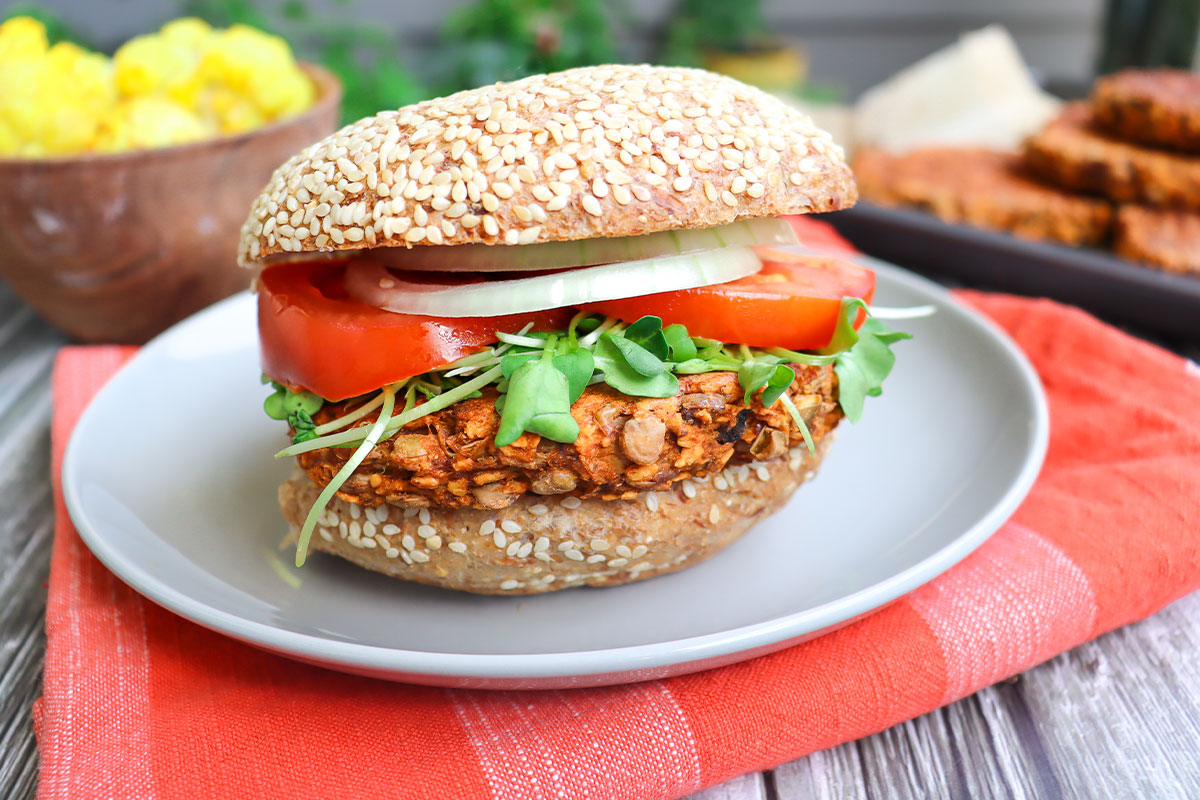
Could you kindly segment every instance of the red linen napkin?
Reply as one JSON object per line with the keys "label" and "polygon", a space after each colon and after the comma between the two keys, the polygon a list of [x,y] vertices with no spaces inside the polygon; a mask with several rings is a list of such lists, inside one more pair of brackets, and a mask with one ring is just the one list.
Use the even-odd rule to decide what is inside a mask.
{"label": "red linen napkin", "polygon": [[[56,363],[53,443],[57,522],[50,581],[44,696],[35,710],[42,767],[41,798],[484,798],[598,797],[669,798],[872,733],[960,698],[1125,623],[1142,618],[1200,585],[1200,371],[1184,360],[1105,326],[1082,312],[1046,301],[963,292],[957,298],[985,312],[1011,333],[1039,370],[1049,398],[1053,432],[1044,471],[1026,501],[1006,525],[960,565],[878,613],[824,637],[751,661],[689,676],[618,687],[548,692],[489,692],[422,688],[342,675],[274,656],[202,629],[144,600],[113,577],[83,546],[65,512],[57,483],[62,452],[72,426],[91,396],[133,351],[117,348],[67,348]],[[805,228],[806,243],[838,245],[818,228]]]}

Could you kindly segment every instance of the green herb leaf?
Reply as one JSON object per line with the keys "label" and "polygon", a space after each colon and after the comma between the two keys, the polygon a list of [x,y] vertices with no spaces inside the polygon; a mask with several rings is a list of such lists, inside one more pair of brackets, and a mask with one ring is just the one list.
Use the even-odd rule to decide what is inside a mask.
{"label": "green herb leaf", "polygon": [[824,355],[835,355],[851,349],[859,339],[859,333],[854,326],[861,312],[865,313],[868,309],[864,301],[859,298],[844,297],[841,302],[837,325],[833,336],[829,344],[819,352]]}
{"label": "green herb leaf", "polygon": [[521,366],[531,360],[534,360],[540,357],[542,351],[525,349],[520,352],[512,352],[503,356],[500,360],[500,364],[502,369],[502,373],[505,378],[511,378],[512,374]]}
{"label": "green herb leaf", "polygon": [[292,442],[294,444],[316,438],[320,435],[316,432],[314,422],[309,414],[301,409],[290,414],[288,418],[289,424],[294,431]]}
{"label": "green herb leaf", "polygon": [[591,352],[586,349],[578,348],[573,351],[560,355],[555,356],[552,361],[553,366],[566,376],[568,380],[570,403],[577,401],[586,388],[594,372],[595,362]]}
{"label": "green herb leaf", "polygon": [[795,375],[791,368],[775,359],[767,356],[767,360],[757,360],[753,363],[743,364],[738,371],[739,381],[745,392],[744,402],[748,404],[753,394],[761,388],[763,391],[762,402],[765,408],[772,406],[795,379]]}
{"label": "green herb leaf", "polygon": [[270,418],[281,420],[288,420],[290,415],[298,411],[303,411],[309,415],[316,413],[324,404],[324,399],[314,393],[306,391],[292,392],[285,387],[264,376],[264,382],[269,383],[274,388],[274,392],[264,400],[264,410]]}
{"label": "green herb leaf", "polygon": [[882,383],[893,367],[895,357],[889,346],[900,340],[911,338],[909,334],[892,331],[878,319],[868,318],[857,332],[857,341],[848,349],[838,355],[834,367],[839,383],[839,402],[848,419],[853,423],[861,418],[866,396],[878,396],[882,391]]}
{"label": "green herb leaf", "polygon": [[621,354],[624,360],[633,370],[646,377],[653,377],[666,371],[666,364],[659,358],[649,351],[625,337],[606,336],[601,339],[608,339]]}
{"label": "green herb leaf", "polygon": [[677,362],[685,362],[697,357],[699,349],[688,334],[686,327],[681,324],[673,324],[662,329],[668,346],[670,360]]}
{"label": "green herb leaf", "polygon": [[628,341],[640,346],[661,361],[665,361],[668,357],[668,342],[662,327],[662,320],[655,316],[643,316],[624,330],[624,338]]}
{"label": "green herb leaf", "polygon": [[722,370],[726,368],[714,365],[713,363],[700,358],[692,358],[685,361],[671,365],[673,370],[677,374],[697,374]]}
{"label": "green herb leaf", "polygon": [[512,443],[526,431],[538,434],[554,441],[571,443],[579,436],[579,426],[570,414],[570,388],[567,376],[553,365],[548,350],[541,358],[523,363],[510,377],[509,389],[501,413],[501,419],[495,442],[496,446],[502,447]]}
{"label": "green herb leaf", "polygon": [[625,351],[620,343],[624,342],[641,362],[643,369],[649,368],[646,359],[655,359],[652,355],[640,347],[622,338],[605,335],[598,340],[594,351],[595,367],[602,372],[606,383],[624,394],[643,397],[671,397],[678,391],[678,379],[666,369],[662,362],[657,360],[659,371],[653,375],[647,375],[629,363]]}

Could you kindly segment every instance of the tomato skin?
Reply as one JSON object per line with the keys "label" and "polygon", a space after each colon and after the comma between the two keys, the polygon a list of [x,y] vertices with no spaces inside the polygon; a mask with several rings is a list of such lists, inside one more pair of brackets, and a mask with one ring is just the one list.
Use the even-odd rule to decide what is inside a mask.
{"label": "tomato skin", "polygon": [[346,297],[339,282],[345,266],[331,262],[305,261],[268,266],[259,277],[257,302],[262,369],[269,377],[294,389],[307,389],[329,400],[340,400],[374,391],[387,384],[440,367],[496,341],[495,332],[516,332],[532,321],[536,330],[564,329],[573,313],[571,308],[489,318],[440,318],[400,314],[379,309]]}
{"label": "tomato skin", "polygon": [[681,323],[694,335],[726,342],[761,347],[782,347],[795,350],[821,348],[829,344],[835,330],[843,296],[860,297],[869,303],[874,295],[875,277],[871,270],[838,258],[809,255],[794,249],[773,247],[757,249],[764,262],[763,270],[756,275],[722,284],[590,304],[589,308],[628,321],[647,315],[660,316],[665,324]]}

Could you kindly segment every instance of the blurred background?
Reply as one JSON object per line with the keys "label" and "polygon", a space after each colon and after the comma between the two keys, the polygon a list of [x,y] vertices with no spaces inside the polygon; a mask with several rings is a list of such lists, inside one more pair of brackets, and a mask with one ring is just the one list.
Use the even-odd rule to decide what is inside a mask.
{"label": "blurred background", "polygon": [[[109,53],[123,42],[180,15],[197,15],[218,26],[244,21],[283,35],[302,57],[330,64],[347,83],[347,118],[423,96],[544,69],[613,60],[670,63],[699,61],[698,53],[762,51],[781,43],[797,49],[746,67],[768,73],[768,80],[833,99],[851,99],[901,68],[954,41],[961,33],[995,23],[1008,29],[1035,75],[1049,80],[1085,83],[1100,57],[1106,5],[1102,0],[843,0],[837,4],[812,0],[765,0],[761,2],[714,0],[530,0],[422,2],[418,0],[287,0],[279,3],[244,0],[46,0],[37,3],[0,1],[0,16],[35,10],[61,23],[62,34]],[[351,62],[362,78],[349,75]]]}

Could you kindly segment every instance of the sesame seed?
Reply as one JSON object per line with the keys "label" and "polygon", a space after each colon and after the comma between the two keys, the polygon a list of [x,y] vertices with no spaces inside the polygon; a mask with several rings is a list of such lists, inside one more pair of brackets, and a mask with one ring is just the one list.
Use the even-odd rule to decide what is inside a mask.
{"label": "sesame seed", "polygon": [[404,549],[411,551],[415,549],[415,539],[411,535],[405,534],[401,540],[401,544]]}
{"label": "sesame seed", "polygon": [[325,540],[329,542],[333,542],[334,540],[332,535],[328,529],[324,528],[319,528],[319,535]]}
{"label": "sesame seed", "polygon": [[436,529],[429,525],[425,524],[417,527],[417,534],[423,538],[428,538],[434,536],[436,533]]}
{"label": "sesame seed", "polygon": [[560,552],[564,552],[575,547],[575,543],[572,541],[565,541],[559,544],[557,548]]}
{"label": "sesame seed", "polygon": [[541,552],[549,549],[550,541],[547,537],[542,536],[537,539],[534,547],[534,551]]}
{"label": "sesame seed", "polygon": [[695,485],[689,480],[684,480],[682,483],[682,491],[685,496],[690,499],[695,497],[697,493]]}
{"label": "sesame seed", "polygon": [[390,559],[394,559],[399,556],[400,552],[397,548],[393,547],[388,547],[385,551],[386,557]]}
{"label": "sesame seed", "polygon": [[625,566],[629,561],[625,558],[614,558],[616,559],[611,559],[607,562],[610,567],[619,568]]}
{"label": "sesame seed", "polygon": [[430,559],[429,555],[423,551],[416,550],[411,552],[411,558],[418,563],[427,563]]}
{"label": "sesame seed", "polygon": [[532,515],[539,516],[546,514],[550,510],[547,506],[541,503],[537,503],[528,510]]}
{"label": "sesame seed", "polygon": [[505,534],[502,530],[496,530],[493,535],[493,539],[494,545],[498,548],[504,548],[507,542],[507,538]]}
{"label": "sesame seed", "polygon": [[464,553],[467,549],[467,545],[461,542],[455,541],[454,542],[450,542],[447,546],[450,550],[456,553]]}
{"label": "sesame seed", "polygon": [[603,212],[599,202],[594,195],[586,194],[581,197],[581,205],[586,212],[595,216],[601,216]]}
{"label": "sesame seed", "polygon": [[709,511],[708,518],[710,523],[717,524],[720,519],[720,508],[716,505],[712,505]]}
{"label": "sesame seed", "polygon": [[591,549],[598,551],[605,551],[609,549],[610,545],[605,539],[593,538],[589,543]]}
{"label": "sesame seed", "polygon": [[349,506],[349,514],[351,519],[355,520],[359,519],[362,513],[361,508],[357,503],[350,503]]}
{"label": "sesame seed", "polygon": [[583,501],[578,497],[571,495],[562,498],[560,505],[568,509],[575,509],[579,508]]}
{"label": "sesame seed", "polygon": [[506,591],[515,589],[521,586],[520,582],[514,579],[508,579],[500,584],[500,589]]}
{"label": "sesame seed", "polygon": [[530,554],[533,548],[533,544],[529,542],[521,543],[516,553],[517,558],[525,558]]}
{"label": "sesame seed", "polygon": [[377,546],[377,542],[373,539],[361,539],[359,542],[359,546],[366,549],[375,549]]}
{"label": "sesame seed", "polygon": [[659,510],[659,500],[657,494],[652,491],[645,496],[645,503],[649,511],[656,512]]}
{"label": "sesame seed", "polygon": [[564,556],[570,560],[577,561],[584,561],[585,559],[584,555],[579,551],[575,549],[571,549],[564,551]]}
{"label": "sesame seed", "polygon": [[759,480],[765,482],[769,481],[771,476],[769,470],[764,466],[760,466],[754,471]]}
{"label": "sesame seed", "polygon": [[523,528],[516,522],[512,520],[505,520],[501,522],[501,527],[505,532],[512,533],[519,533]]}
{"label": "sesame seed", "polygon": [[489,535],[493,533],[497,527],[495,521],[490,519],[481,524],[479,535]]}
{"label": "sesame seed", "polygon": [[603,555],[599,554],[595,554],[586,558],[587,563],[592,564],[604,562],[607,558]]}
{"label": "sesame seed", "polygon": [[544,552],[534,552],[533,555],[534,558],[540,561],[547,562],[552,562],[553,560],[551,556]]}
{"label": "sesame seed", "polygon": [[631,556],[634,558],[640,558],[644,556],[648,552],[648,548],[644,545],[638,545],[633,548]]}
{"label": "sesame seed", "polygon": [[436,534],[425,540],[425,545],[432,550],[437,550],[441,548],[443,540],[441,536]]}
{"label": "sesame seed", "polygon": [[515,556],[519,550],[522,544],[522,542],[514,540],[514,541],[510,543],[505,551],[506,555],[510,557]]}

